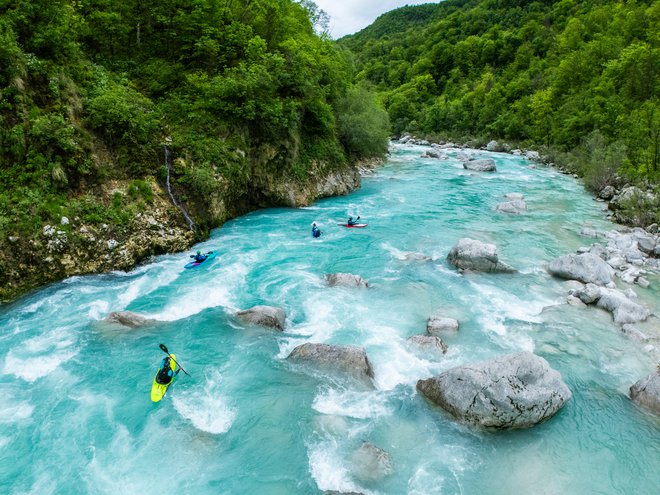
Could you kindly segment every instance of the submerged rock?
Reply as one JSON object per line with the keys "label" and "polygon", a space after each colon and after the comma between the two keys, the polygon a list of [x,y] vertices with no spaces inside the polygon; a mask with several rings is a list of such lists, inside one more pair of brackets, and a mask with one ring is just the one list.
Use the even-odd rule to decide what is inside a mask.
{"label": "submerged rock", "polygon": [[412,335],[407,341],[418,346],[426,350],[430,350],[438,352],[445,354],[448,349],[446,344],[438,337],[434,335],[427,335],[420,334],[416,335]]}
{"label": "submerged rock", "polygon": [[658,370],[641,379],[632,386],[630,388],[630,398],[639,405],[651,411],[656,415],[660,415],[660,370]]}
{"label": "submerged rock", "polygon": [[128,311],[123,311],[121,312],[111,312],[103,321],[110,323],[117,324],[131,328],[138,328],[153,325],[157,320],[149,319],[136,313]]}
{"label": "submerged rock", "polygon": [[428,334],[437,336],[439,335],[458,332],[459,328],[459,323],[457,319],[446,317],[436,316],[432,316],[428,318],[427,323],[426,330]]}
{"label": "submerged rock", "polygon": [[527,210],[527,205],[525,201],[521,199],[522,200],[514,200],[506,202],[500,203],[496,206],[495,210],[500,212],[514,214],[519,214]]}
{"label": "submerged rock", "polygon": [[486,272],[507,272],[511,273],[517,271],[512,267],[499,261],[495,245],[485,243],[475,240],[467,238],[461,238],[458,242],[451,250],[447,257],[448,261],[459,269],[472,270]]}
{"label": "submerged rock", "polygon": [[597,255],[588,252],[581,254],[571,254],[563,256],[549,264],[548,269],[549,273],[560,278],[580,281],[584,283],[594,283],[598,285],[606,285],[612,282],[614,271],[606,262]]}
{"label": "submerged rock", "polygon": [[367,382],[372,385],[374,376],[373,370],[368,358],[363,348],[352,346],[331,345],[318,343],[305,343],[293,349],[287,358],[289,361],[300,363],[310,363],[323,368],[341,372],[349,375],[363,382]]}
{"label": "submerged rock", "polygon": [[361,481],[368,482],[372,482],[383,478],[393,473],[393,463],[391,455],[387,452],[369,442],[363,442],[361,446],[355,451],[351,457],[351,473],[353,477]]}
{"label": "submerged rock", "polygon": [[475,171],[488,172],[496,171],[495,161],[491,159],[472,159],[467,161],[463,162],[463,167],[466,169]]}
{"label": "submerged rock", "polygon": [[474,364],[457,367],[444,372],[438,376],[417,382],[417,389],[421,394],[447,411],[460,420],[473,425],[505,429],[530,427],[551,417],[571,398],[572,394],[562,379],[560,374],[549,366],[546,360],[529,352],[521,352]]}
{"label": "submerged rock", "polygon": [[329,286],[354,287],[363,287],[365,288],[369,286],[367,281],[360,276],[348,273],[336,273],[332,274],[326,274],[325,277],[327,281]]}
{"label": "submerged rock", "polygon": [[256,306],[236,313],[238,318],[250,324],[268,327],[276,329],[280,331],[284,330],[286,315],[284,310],[280,308],[269,306]]}

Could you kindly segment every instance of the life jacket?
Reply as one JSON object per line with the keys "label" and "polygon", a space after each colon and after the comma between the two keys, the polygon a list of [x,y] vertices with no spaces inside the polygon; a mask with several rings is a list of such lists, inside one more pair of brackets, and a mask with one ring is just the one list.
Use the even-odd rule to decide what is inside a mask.
{"label": "life jacket", "polygon": [[164,384],[169,384],[173,378],[169,374],[171,370],[170,359],[168,356],[164,361],[164,365],[159,371],[156,378],[157,383]]}

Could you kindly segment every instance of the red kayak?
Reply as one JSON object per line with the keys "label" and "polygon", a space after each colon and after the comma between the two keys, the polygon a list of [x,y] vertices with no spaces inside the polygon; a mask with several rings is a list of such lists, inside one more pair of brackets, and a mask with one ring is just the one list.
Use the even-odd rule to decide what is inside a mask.
{"label": "red kayak", "polygon": [[350,224],[346,223],[338,223],[339,226],[343,226],[349,228],[363,228],[367,226],[369,224],[363,223]]}

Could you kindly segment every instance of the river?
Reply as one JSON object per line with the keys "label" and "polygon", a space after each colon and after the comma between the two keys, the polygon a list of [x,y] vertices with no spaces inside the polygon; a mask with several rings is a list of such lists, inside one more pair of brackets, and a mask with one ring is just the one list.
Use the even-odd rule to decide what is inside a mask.
{"label": "river", "polygon": [[[194,249],[217,251],[217,257],[193,270],[185,270],[189,252],[160,256],[130,272],[71,278],[36,291],[0,310],[0,493],[45,495],[56,494],[319,494],[331,490],[391,495],[480,494],[653,494],[660,485],[660,421],[627,399],[628,387],[657,366],[643,346],[626,338],[603,310],[565,305],[568,286],[546,273],[547,262],[595,241],[579,234],[586,225],[601,233],[614,229],[597,202],[573,178],[512,155],[478,152],[497,161],[497,173],[477,173],[464,170],[454,150],[446,160],[420,158],[424,147],[393,145],[390,158],[351,195],[325,199],[305,208],[261,210],[230,221]],[[561,373],[574,396],[553,418],[530,429],[505,432],[483,431],[463,425],[416,394],[415,383],[450,368],[521,350],[534,351]],[[285,358],[294,347],[307,341],[364,346],[375,371],[375,390],[361,390],[320,372],[293,367]],[[450,248],[463,236],[497,244],[500,259],[518,270],[515,274],[460,274],[445,261]],[[425,331],[426,318],[437,312],[460,320],[460,332],[444,339],[449,349],[446,355],[424,355],[407,343],[408,337]],[[192,376],[180,375],[161,403],[153,404],[148,397],[152,379],[163,354],[157,344],[165,343]],[[282,307],[287,312],[287,328],[281,333],[245,326],[233,317],[236,311],[260,304]],[[366,440],[391,454],[392,473],[373,479],[357,468],[356,450]],[[110,311],[130,310],[161,322],[148,328],[130,329],[100,323]],[[329,288],[323,274],[348,271],[369,280],[369,289]],[[510,192],[523,193],[529,209],[521,215],[500,214],[493,209]],[[651,289],[634,288],[656,313],[660,304],[659,279],[651,277]],[[336,225],[357,214],[369,227],[351,230]],[[323,235],[317,240],[309,235],[312,221],[319,225]]]}

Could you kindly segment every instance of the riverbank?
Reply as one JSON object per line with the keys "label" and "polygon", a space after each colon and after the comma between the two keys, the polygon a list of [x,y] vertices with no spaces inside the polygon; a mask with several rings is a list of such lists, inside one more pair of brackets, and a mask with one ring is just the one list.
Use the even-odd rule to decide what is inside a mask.
{"label": "riverbank", "polygon": [[108,204],[125,203],[125,215],[115,221],[96,222],[83,219],[79,216],[62,216],[59,222],[45,225],[32,235],[12,236],[0,240],[0,301],[6,303],[29,291],[72,276],[106,273],[113,271],[127,271],[156,255],[185,251],[195,243],[207,239],[210,229],[219,227],[228,220],[263,207],[279,206],[300,207],[324,197],[347,194],[360,187],[360,170],[375,160],[336,168],[321,163],[311,168],[305,180],[277,177],[272,174],[261,174],[252,185],[252,191],[238,193],[225,183],[206,198],[187,203],[180,201],[198,227],[193,231],[182,211],[172,200],[167,188],[153,176],[142,182],[140,197],[135,199],[134,181],[113,180],[84,193],[93,195],[95,203]]}

